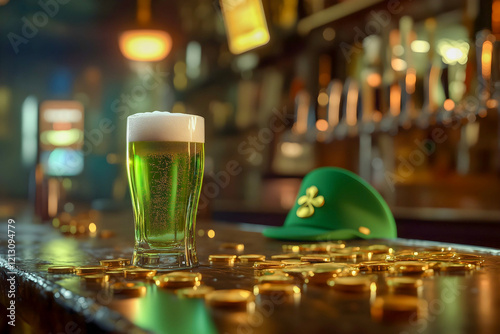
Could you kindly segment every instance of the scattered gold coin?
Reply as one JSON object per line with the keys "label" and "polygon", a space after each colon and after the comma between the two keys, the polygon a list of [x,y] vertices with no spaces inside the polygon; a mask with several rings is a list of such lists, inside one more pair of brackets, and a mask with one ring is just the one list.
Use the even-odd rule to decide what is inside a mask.
{"label": "scattered gold coin", "polygon": [[440,266],[440,271],[443,272],[462,272],[471,270],[475,269],[475,265],[473,264],[462,262],[442,262]]}
{"label": "scattered gold coin", "polygon": [[214,255],[209,255],[209,259],[210,263],[215,264],[213,263],[218,264],[233,265],[237,257],[236,255],[218,254],[212,254]]}
{"label": "scattered gold coin", "polygon": [[412,274],[421,274],[430,268],[427,262],[415,261],[399,261],[394,263],[393,267],[396,272],[403,275]]}
{"label": "scattered gold coin", "polygon": [[95,274],[91,275],[87,275],[81,276],[87,284],[103,284],[109,281],[109,276],[106,274]]}
{"label": "scattered gold coin", "polygon": [[316,263],[321,263],[330,262],[330,255],[309,255],[305,256],[303,256],[299,259],[303,262]]}
{"label": "scattered gold coin", "polygon": [[282,284],[291,283],[295,280],[294,279],[286,274],[282,274],[284,275],[268,275],[262,276],[257,278],[257,282],[260,284],[266,283],[277,284]]}
{"label": "scattered gold coin", "polygon": [[423,286],[423,281],[420,279],[408,277],[391,277],[386,279],[387,284],[390,292],[396,293],[401,292],[408,292],[408,291],[412,292],[418,289]]}
{"label": "scattered gold coin", "polygon": [[337,253],[330,253],[329,256],[330,254],[331,261],[338,262],[351,262],[357,259],[357,254],[353,254]]}
{"label": "scattered gold coin", "polygon": [[229,249],[234,250],[238,252],[242,252],[243,251],[245,247],[244,244],[238,243],[224,243],[220,245],[220,249]]}
{"label": "scattered gold coin", "polygon": [[282,245],[282,251],[285,253],[299,253],[300,249],[300,246],[298,245]]}
{"label": "scattered gold coin", "polygon": [[214,288],[209,286],[201,285],[202,286],[191,287],[178,289],[175,291],[178,296],[184,298],[203,298],[208,294],[214,291]]}
{"label": "scattered gold coin", "polygon": [[257,254],[243,254],[245,255],[240,255],[238,256],[238,260],[242,263],[247,263],[261,261],[265,261],[266,257],[265,255]]}
{"label": "scattered gold coin", "polygon": [[291,266],[299,266],[310,265],[310,263],[308,262],[304,262],[299,259],[288,259],[284,260],[282,260],[280,261],[288,267]]}
{"label": "scattered gold coin", "polygon": [[388,271],[390,266],[391,266],[391,263],[376,261],[367,261],[359,264],[359,270],[362,271],[374,272],[383,271]]}
{"label": "scattered gold coin", "polygon": [[348,292],[365,292],[369,290],[372,282],[369,278],[363,277],[339,277],[333,278],[328,280],[327,284],[337,291]]}
{"label": "scattered gold coin", "polygon": [[280,275],[284,273],[283,269],[277,268],[279,269],[260,269],[254,270],[254,275],[258,277],[263,276],[276,275]]}
{"label": "scattered gold coin", "polygon": [[89,265],[87,266],[80,266],[75,268],[75,270],[76,274],[80,276],[83,275],[97,274],[105,272],[107,269],[107,267],[101,266],[95,266]]}
{"label": "scattered gold coin", "polygon": [[252,293],[248,290],[236,289],[229,289],[225,290],[217,290],[207,294],[205,297],[205,300],[207,304],[213,307],[220,308],[243,309],[247,307],[248,303],[253,301],[254,297]]}
{"label": "scattered gold coin", "polygon": [[73,266],[50,266],[52,267],[48,267],[47,271],[50,273],[57,274],[71,274],[75,272],[75,267]]}
{"label": "scattered gold coin", "polygon": [[155,275],[157,271],[155,270],[139,268],[136,268],[132,269],[127,269],[123,271],[124,273],[124,277],[127,279],[147,279],[151,278]]}
{"label": "scattered gold coin", "polygon": [[277,261],[264,261],[262,262],[255,262],[253,267],[255,268],[253,269],[277,269],[284,268],[285,266],[285,264],[281,262]]}
{"label": "scattered gold coin", "polygon": [[202,275],[200,273],[184,272],[172,272],[172,273],[161,275],[155,278],[155,284],[161,288],[175,289],[182,288],[198,286],[201,284]]}
{"label": "scattered gold coin", "polygon": [[119,282],[112,284],[110,288],[113,293],[113,294],[122,296],[127,297],[138,297],[143,296],[146,292],[146,287],[144,283],[138,282]]}
{"label": "scattered gold coin", "polygon": [[109,270],[104,273],[110,277],[110,278],[123,277],[124,277],[124,271],[122,270]]}
{"label": "scattered gold coin", "polygon": [[391,254],[394,252],[393,248],[390,247],[386,245],[371,245],[366,248],[366,252],[367,251],[373,254],[383,254],[388,253],[386,254]]}
{"label": "scattered gold coin", "polygon": [[275,284],[265,283],[263,284],[259,284],[254,286],[254,292],[253,290],[255,296],[259,295],[288,296],[300,296],[301,290],[297,285],[291,284]]}
{"label": "scattered gold coin", "polygon": [[389,295],[376,298],[371,307],[371,314],[373,319],[380,322],[388,322],[403,321],[405,322],[426,317],[427,311],[427,302],[424,300],[414,296],[400,295]]}
{"label": "scattered gold coin", "polygon": [[125,259],[119,258],[118,259],[100,260],[100,264],[101,266],[110,267],[119,267],[131,264],[129,259]]}
{"label": "scattered gold coin", "polygon": [[296,259],[300,259],[301,255],[297,253],[286,253],[288,254],[284,254],[272,255],[271,258],[273,260],[279,260],[277,261],[285,260]]}

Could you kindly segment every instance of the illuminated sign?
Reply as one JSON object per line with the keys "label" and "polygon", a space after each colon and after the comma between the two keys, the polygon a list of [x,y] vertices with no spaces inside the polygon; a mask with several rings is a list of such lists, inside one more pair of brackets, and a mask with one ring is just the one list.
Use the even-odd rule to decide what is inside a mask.
{"label": "illuminated sign", "polygon": [[51,151],[57,148],[64,147],[70,148],[76,150],[80,150],[83,145],[84,113],[83,105],[77,101],[44,101],[40,107],[39,129],[40,137],[40,149],[44,151]]}
{"label": "illuminated sign", "polygon": [[82,104],[77,101],[53,101],[44,101],[40,106],[39,123],[40,161],[44,167],[45,173],[52,176],[72,176],[80,174],[83,170],[84,162],[82,150],[84,139],[84,109]]}

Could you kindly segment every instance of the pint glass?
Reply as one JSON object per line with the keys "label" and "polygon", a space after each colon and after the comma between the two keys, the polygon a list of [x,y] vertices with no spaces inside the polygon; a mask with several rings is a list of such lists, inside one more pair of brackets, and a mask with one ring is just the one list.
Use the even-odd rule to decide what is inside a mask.
{"label": "pint glass", "polygon": [[195,227],[197,210],[204,168],[204,118],[199,116],[156,111],[149,113],[140,113],[129,116],[127,120],[127,135],[128,177],[134,213],[135,241],[133,264],[144,268],[173,269],[190,268],[198,265],[195,243]]}

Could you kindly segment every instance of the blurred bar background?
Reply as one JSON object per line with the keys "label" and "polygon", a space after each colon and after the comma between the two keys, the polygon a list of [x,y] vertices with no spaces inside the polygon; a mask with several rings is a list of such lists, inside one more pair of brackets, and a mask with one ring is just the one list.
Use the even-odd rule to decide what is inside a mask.
{"label": "blurred bar background", "polygon": [[94,214],[100,210],[129,210],[132,230],[132,215],[126,173],[126,116],[138,112],[161,110],[202,115],[206,120],[206,169],[200,204],[200,218],[279,225],[293,204],[302,177],[316,167],[337,166],[356,172],[380,191],[393,210],[401,237],[499,246],[495,233],[500,232],[500,147],[498,105],[500,94],[499,42],[500,34],[500,1],[378,0],[228,0],[138,1],[0,0],[0,217],[34,213],[40,222],[50,222],[70,235],[85,231],[95,233]]}

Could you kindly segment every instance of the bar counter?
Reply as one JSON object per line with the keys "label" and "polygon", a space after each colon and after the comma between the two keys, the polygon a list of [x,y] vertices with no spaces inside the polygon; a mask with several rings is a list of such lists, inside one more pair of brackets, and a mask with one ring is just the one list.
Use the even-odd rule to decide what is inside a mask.
{"label": "bar counter", "polygon": [[[466,253],[481,253],[486,261],[481,268],[472,272],[451,274],[438,273],[423,279],[422,298],[427,301],[428,309],[425,318],[402,322],[376,322],[370,316],[370,304],[374,296],[387,295],[386,274],[376,274],[377,290],[364,293],[341,293],[330,288],[303,285],[300,302],[290,304],[278,299],[264,302],[257,300],[253,312],[209,308],[202,299],[180,299],[173,293],[149,283],[145,296],[138,298],[122,298],[114,296],[105,288],[88,290],[80,282],[81,278],[75,275],[48,274],[47,267],[54,265],[98,265],[100,260],[108,258],[131,257],[133,249],[133,224],[131,211],[102,214],[96,223],[99,231],[108,230],[114,233],[106,238],[65,236],[48,224],[34,224],[27,213],[15,221],[16,264],[14,269],[9,269],[7,261],[7,224],[5,219],[0,226],[2,230],[0,267],[1,287],[1,302],[4,306],[9,304],[7,279],[15,273],[16,299],[16,325],[39,333],[300,333],[500,333],[500,251],[496,249],[404,239],[389,240],[347,241],[347,246],[362,246],[385,243],[398,249],[444,246]],[[230,253],[237,254],[233,251],[220,249],[221,243],[236,242],[245,244],[244,254],[265,254],[269,260],[271,255],[282,253],[282,244],[295,244],[264,238],[261,233],[262,226],[205,221],[199,221],[197,228],[197,247],[200,266],[192,271],[203,274],[203,283],[216,289],[252,289],[254,284],[254,270],[250,265],[211,266],[207,259],[210,254]]]}

